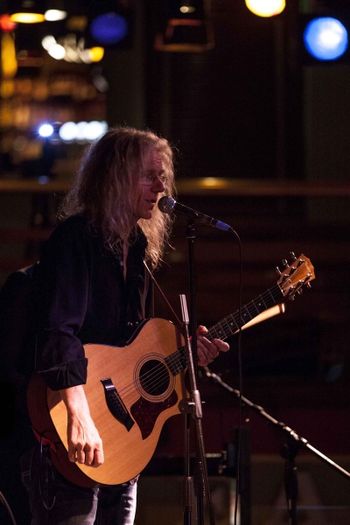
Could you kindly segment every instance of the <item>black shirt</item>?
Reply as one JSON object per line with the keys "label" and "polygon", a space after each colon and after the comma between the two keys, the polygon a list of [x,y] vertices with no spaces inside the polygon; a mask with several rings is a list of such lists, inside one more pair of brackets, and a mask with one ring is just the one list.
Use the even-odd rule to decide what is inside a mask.
{"label": "black shirt", "polygon": [[151,315],[151,307],[149,277],[143,264],[147,241],[140,229],[137,236],[129,248],[125,280],[122,263],[122,258],[106,248],[101,236],[92,228],[84,216],[76,215],[59,224],[45,245],[39,266],[37,282],[38,298],[38,324],[35,365],[35,369],[43,375],[48,385],[55,390],[85,383],[87,372],[87,361],[84,355],[83,345],[87,343],[97,343],[118,346],[125,344],[140,321]]}

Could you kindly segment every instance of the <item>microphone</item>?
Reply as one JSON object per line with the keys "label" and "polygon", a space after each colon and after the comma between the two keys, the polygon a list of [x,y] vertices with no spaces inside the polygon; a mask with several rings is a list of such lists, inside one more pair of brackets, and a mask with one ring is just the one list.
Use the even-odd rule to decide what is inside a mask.
{"label": "microphone", "polygon": [[193,220],[199,223],[211,226],[220,230],[227,231],[232,230],[231,226],[223,222],[191,208],[178,202],[171,197],[167,196],[164,196],[159,200],[158,205],[159,208],[163,213],[170,214],[173,212],[178,213],[184,215]]}

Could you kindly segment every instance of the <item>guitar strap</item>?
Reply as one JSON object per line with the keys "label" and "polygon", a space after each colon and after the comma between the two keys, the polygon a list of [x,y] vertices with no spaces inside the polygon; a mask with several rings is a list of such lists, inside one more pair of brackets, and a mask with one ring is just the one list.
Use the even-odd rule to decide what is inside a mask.
{"label": "guitar strap", "polygon": [[179,327],[183,324],[181,320],[180,320],[173,307],[169,301],[161,287],[148,266],[145,260],[143,262],[145,267],[155,286],[159,292],[165,303],[174,317]]}

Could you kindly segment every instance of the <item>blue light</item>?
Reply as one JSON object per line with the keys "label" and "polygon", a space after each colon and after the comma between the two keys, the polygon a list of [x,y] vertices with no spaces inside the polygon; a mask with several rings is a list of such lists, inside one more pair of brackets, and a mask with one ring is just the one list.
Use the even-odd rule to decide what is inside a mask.
{"label": "blue light", "polygon": [[310,55],[317,59],[322,61],[335,60],[341,57],[346,51],[348,47],[348,34],[346,28],[338,19],[331,17],[320,17],[314,19],[307,24],[304,33],[304,43],[306,48]]}
{"label": "blue light", "polygon": [[90,26],[90,32],[95,41],[103,45],[112,45],[121,41],[128,33],[128,25],[125,18],[113,12],[108,12],[93,19]]}

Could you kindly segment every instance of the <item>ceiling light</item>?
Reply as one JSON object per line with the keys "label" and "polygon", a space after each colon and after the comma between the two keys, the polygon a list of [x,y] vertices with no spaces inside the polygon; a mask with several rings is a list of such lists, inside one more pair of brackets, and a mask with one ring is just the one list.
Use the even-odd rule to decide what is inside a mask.
{"label": "ceiling light", "polygon": [[45,20],[50,22],[53,21],[59,21],[65,19],[67,16],[67,12],[62,10],[54,9],[47,9],[49,10],[45,11]]}
{"label": "ceiling light", "polygon": [[246,5],[249,10],[254,14],[258,16],[265,17],[272,17],[281,14],[284,10],[286,6],[286,0],[245,0]]}
{"label": "ceiling light", "polygon": [[214,35],[211,12],[210,0],[187,1],[177,2],[175,7],[172,3],[169,9],[165,10],[163,18],[160,22],[160,27],[155,37],[154,46],[157,51],[181,52],[204,52],[214,47]]}
{"label": "ceiling light", "polygon": [[43,0],[14,0],[9,11],[11,20],[16,23],[23,23],[27,24],[45,22],[45,11],[44,4]]}
{"label": "ceiling light", "polygon": [[44,14],[45,14],[45,20],[50,22],[53,21],[58,21],[62,20],[66,18],[68,13],[65,7],[65,3],[64,0],[50,0],[47,5],[47,9]]}
{"label": "ceiling light", "polygon": [[189,2],[183,2],[180,7],[179,9],[182,14],[190,14],[195,12],[196,11],[196,7]]}

